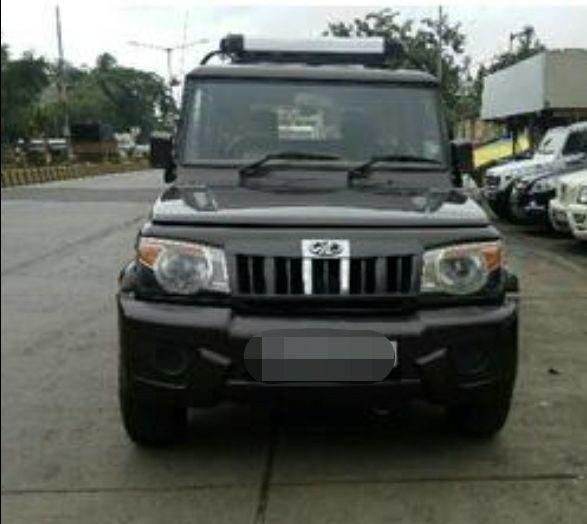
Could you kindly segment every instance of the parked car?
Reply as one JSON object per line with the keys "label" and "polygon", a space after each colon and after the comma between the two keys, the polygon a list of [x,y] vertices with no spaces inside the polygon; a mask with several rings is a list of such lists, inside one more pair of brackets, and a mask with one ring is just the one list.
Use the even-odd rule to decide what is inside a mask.
{"label": "parked car", "polygon": [[515,181],[523,177],[542,173],[550,169],[554,170],[558,169],[579,156],[587,153],[587,122],[579,122],[566,127],[558,127],[550,129],[544,136],[532,157],[526,160],[508,163],[490,168],[486,172],[482,194],[494,212],[502,218],[512,218],[510,204],[510,195],[513,189]]}
{"label": "parked car", "polygon": [[555,190],[556,194],[550,203],[549,214],[552,225],[555,229],[564,232],[570,232],[577,238],[581,240],[587,240],[587,168],[583,170],[560,177],[557,181]]}
{"label": "parked car", "polygon": [[551,165],[531,175],[525,175],[515,181],[509,199],[510,216],[515,220],[520,222],[550,225],[549,216],[549,207],[551,199],[555,196],[555,190],[558,178],[567,174],[573,173],[587,168],[587,155],[583,156],[560,166]]}

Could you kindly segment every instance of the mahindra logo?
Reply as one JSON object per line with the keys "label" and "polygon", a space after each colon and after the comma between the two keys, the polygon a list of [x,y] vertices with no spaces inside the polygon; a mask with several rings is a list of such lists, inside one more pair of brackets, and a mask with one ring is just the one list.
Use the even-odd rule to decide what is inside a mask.
{"label": "mahindra logo", "polygon": [[313,258],[335,258],[348,257],[350,252],[350,244],[348,240],[326,239],[311,239],[302,241],[302,251],[304,257]]}

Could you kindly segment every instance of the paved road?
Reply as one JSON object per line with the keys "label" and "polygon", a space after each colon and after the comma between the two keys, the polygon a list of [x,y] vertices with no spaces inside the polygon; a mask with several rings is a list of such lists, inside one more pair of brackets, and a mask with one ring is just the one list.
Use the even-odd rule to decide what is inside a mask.
{"label": "paved road", "polygon": [[451,434],[437,411],[420,407],[385,415],[356,413],[346,419],[339,414],[293,415],[280,422],[250,409],[225,408],[195,414],[189,441],[169,450],[146,451],[133,448],[121,430],[116,400],[116,339],[114,298],[116,270],[130,257],[133,237],[159,187],[159,176],[152,171],[2,191],[1,279],[2,519],[12,524],[141,522],[286,523],[513,523],[520,524],[585,523],[587,508],[587,249],[571,240],[551,238],[505,226],[511,263],[520,272],[523,287],[521,369],[512,416],[506,430],[492,443],[474,442]]}

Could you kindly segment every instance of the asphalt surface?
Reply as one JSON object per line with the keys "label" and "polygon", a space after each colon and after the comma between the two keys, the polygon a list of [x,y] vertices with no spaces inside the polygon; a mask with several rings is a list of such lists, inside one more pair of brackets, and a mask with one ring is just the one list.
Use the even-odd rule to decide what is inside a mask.
{"label": "asphalt surface", "polygon": [[580,524],[587,520],[587,245],[503,224],[511,265],[521,276],[521,363],[513,410],[506,429],[493,442],[472,441],[452,433],[437,410],[418,406],[391,413],[292,413],[277,418],[252,409],[227,406],[194,414],[188,441],[171,449],[146,451],[135,448],[127,439],[120,424],[116,396],[116,322],[114,302],[117,270],[131,257],[134,236],[161,184],[158,172],[144,172],[2,190],[1,276],[1,457],[2,519],[9,523],[241,523],[452,523]]}

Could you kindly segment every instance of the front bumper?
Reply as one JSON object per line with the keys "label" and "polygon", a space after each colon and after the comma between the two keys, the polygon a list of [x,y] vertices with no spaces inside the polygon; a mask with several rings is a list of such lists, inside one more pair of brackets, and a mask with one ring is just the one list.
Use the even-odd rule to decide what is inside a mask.
{"label": "front bumper", "polygon": [[[294,399],[307,399],[314,403],[330,398],[347,402],[368,400],[384,402],[392,402],[417,397],[444,404],[457,403],[490,394],[499,381],[514,382],[517,359],[517,299],[510,298],[500,305],[489,305],[449,307],[387,317],[383,315],[338,317],[253,315],[238,314],[229,308],[168,304],[139,301],[124,293],[119,293],[118,303],[121,355],[121,364],[137,392],[156,401],[166,401],[191,406],[212,405],[223,400]],[[380,333],[391,340],[397,341],[398,364],[385,379],[377,382],[353,383],[328,382],[312,383],[269,383],[256,381],[246,371],[243,355],[246,344],[254,337],[267,331],[280,330],[311,330],[364,330]]]}
{"label": "front bumper", "polygon": [[494,202],[502,201],[504,198],[505,189],[501,187],[496,185],[497,186],[484,186],[481,190],[481,194],[487,201]]}
{"label": "front bumper", "polygon": [[577,238],[581,240],[587,240],[587,205],[581,204],[572,204],[566,207],[566,211],[568,223],[573,234]]}
{"label": "front bumper", "polygon": [[517,188],[513,189],[511,198],[515,201],[521,217],[534,222],[540,222],[548,220],[550,202],[554,196],[553,191],[535,192],[530,193],[524,191],[520,192]]}
{"label": "front bumper", "polygon": [[566,209],[558,200],[552,200],[549,207],[549,218],[552,225],[555,230],[566,233],[570,232],[570,228],[569,221]]}

